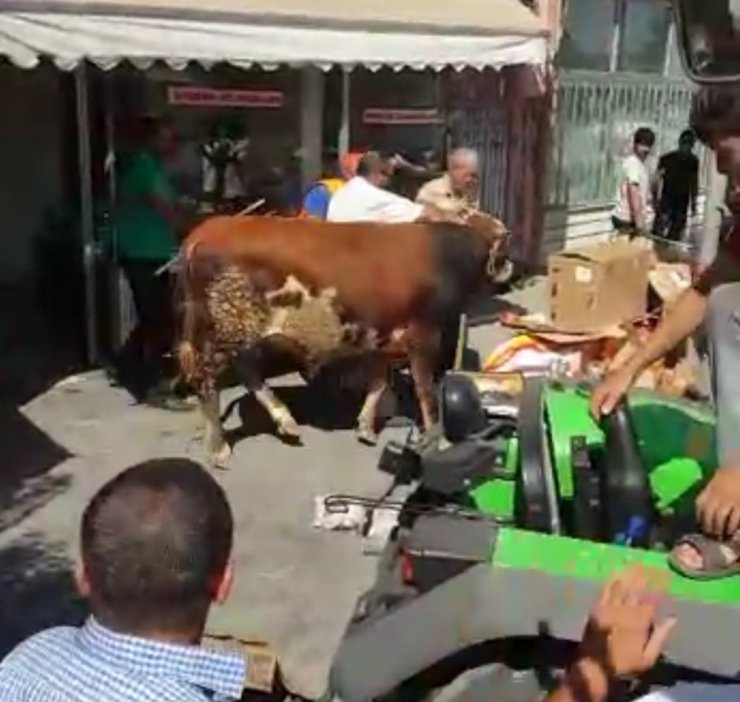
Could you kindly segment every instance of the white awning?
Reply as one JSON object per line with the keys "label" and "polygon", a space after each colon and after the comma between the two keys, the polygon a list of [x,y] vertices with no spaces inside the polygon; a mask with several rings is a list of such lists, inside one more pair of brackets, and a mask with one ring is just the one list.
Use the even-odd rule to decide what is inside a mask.
{"label": "white awning", "polygon": [[34,68],[43,56],[52,59],[62,70],[70,70],[86,59],[107,70],[126,60],[143,69],[160,59],[177,69],[193,60],[207,66],[223,61],[238,66],[316,65],[327,70],[332,65],[406,68],[493,68],[521,64],[542,65],[546,60],[546,32],[538,18],[517,0],[461,0],[451,3],[436,3],[423,0],[372,1],[339,3],[335,0],[253,0],[249,2],[218,0],[208,3],[208,11],[198,10],[204,3],[193,0],[131,0],[123,5],[110,0],[72,5],[61,0],[6,0],[0,13],[0,53],[22,68]]}

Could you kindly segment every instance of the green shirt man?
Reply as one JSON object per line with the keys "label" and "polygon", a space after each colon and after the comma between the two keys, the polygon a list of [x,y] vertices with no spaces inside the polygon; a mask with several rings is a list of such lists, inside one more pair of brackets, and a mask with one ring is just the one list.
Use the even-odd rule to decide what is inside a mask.
{"label": "green shirt man", "polygon": [[124,259],[155,262],[167,262],[176,252],[178,244],[169,210],[175,206],[175,194],[173,186],[162,161],[149,151],[138,151],[128,158],[120,174],[116,229],[118,244],[118,254]]}
{"label": "green shirt man", "polygon": [[178,218],[174,189],[165,165],[176,150],[176,138],[173,128],[166,122],[147,120],[142,123],[141,146],[123,159],[119,173],[118,189],[118,205],[116,213],[117,252],[131,291],[137,318],[137,324],[118,353],[116,371],[118,381],[139,401],[170,409],[190,409],[190,405],[174,395],[169,357],[174,342],[175,324],[172,313],[170,281],[168,274],[158,274],[159,268],[173,257],[178,247],[176,225]]}

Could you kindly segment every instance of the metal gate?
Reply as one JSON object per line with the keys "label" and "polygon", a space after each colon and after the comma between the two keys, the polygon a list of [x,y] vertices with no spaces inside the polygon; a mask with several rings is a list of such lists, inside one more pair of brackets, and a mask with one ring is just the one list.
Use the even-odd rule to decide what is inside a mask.
{"label": "metal gate", "polygon": [[607,204],[614,198],[619,162],[629,152],[631,136],[636,128],[643,126],[654,128],[657,136],[655,155],[675,149],[681,131],[688,127],[693,87],[685,81],[665,78],[588,72],[569,71],[561,73],[558,97],[557,118],[549,178],[549,204],[570,207]]}
{"label": "metal gate", "polygon": [[504,80],[500,73],[489,72],[484,74],[468,72],[451,77],[449,87],[451,96],[448,119],[450,139],[454,145],[464,145],[477,151],[480,161],[481,206],[485,210],[506,220],[507,214],[508,134],[506,111],[503,104]]}

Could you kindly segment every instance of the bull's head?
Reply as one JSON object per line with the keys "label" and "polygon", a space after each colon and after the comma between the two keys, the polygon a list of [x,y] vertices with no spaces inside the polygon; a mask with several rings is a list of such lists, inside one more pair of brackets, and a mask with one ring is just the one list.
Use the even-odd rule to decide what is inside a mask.
{"label": "bull's head", "polygon": [[511,277],[513,269],[508,256],[508,245],[510,234],[504,223],[497,218],[484,212],[471,209],[462,214],[464,223],[479,234],[485,241],[489,248],[489,254],[487,266],[487,272],[492,282],[499,283],[507,282]]}

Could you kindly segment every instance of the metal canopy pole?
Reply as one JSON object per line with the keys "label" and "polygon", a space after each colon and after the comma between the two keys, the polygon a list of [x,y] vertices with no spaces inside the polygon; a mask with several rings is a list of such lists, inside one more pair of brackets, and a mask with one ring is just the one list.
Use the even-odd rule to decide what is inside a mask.
{"label": "metal canopy pole", "polygon": [[301,146],[302,156],[301,167],[302,183],[304,188],[323,175],[322,170],[322,151],[324,88],[324,74],[319,68],[312,66],[302,68],[301,77]]}
{"label": "metal canopy pole", "polygon": [[93,194],[88,94],[87,65],[82,61],[75,70],[75,88],[78,152],[78,162],[80,182],[80,222],[82,237],[82,259],[85,282],[86,350],[87,360],[90,364],[97,363],[98,357],[96,286],[95,264],[96,260],[95,243]]}
{"label": "metal canopy pole", "polygon": [[338,139],[338,149],[340,156],[344,156],[349,152],[350,146],[351,85],[351,68],[344,66],[342,68],[342,106],[341,121]]}

